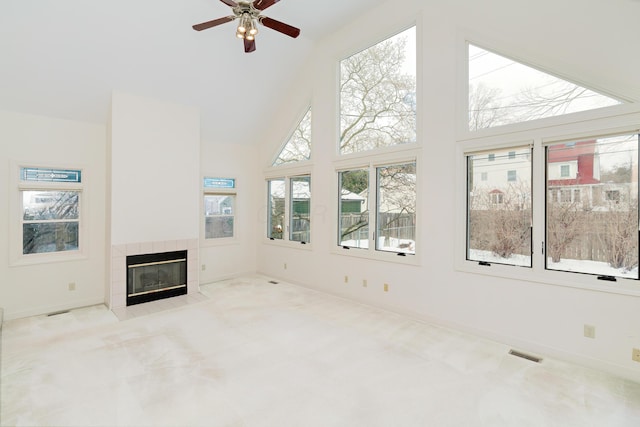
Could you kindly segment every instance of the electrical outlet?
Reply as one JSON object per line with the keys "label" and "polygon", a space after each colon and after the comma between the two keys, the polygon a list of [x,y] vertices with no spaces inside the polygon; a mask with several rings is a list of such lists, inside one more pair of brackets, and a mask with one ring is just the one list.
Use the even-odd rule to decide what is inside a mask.
{"label": "electrical outlet", "polygon": [[384,292],[388,292],[389,290],[389,285],[386,283],[384,283],[383,290],[384,288]]}
{"label": "electrical outlet", "polygon": [[584,327],[584,337],[588,338],[595,339],[595,326],[585,324]]}
{"label": "electrical outlet", "polygon": [[287,263],[284,263],[284,270],[288,269],[287,268]]}
{"label": "electrical outlet", "polygon": [[71,291],[75,291],[76,289],[76,283],[74,282],[69,282],[68,286],[68,290]]}
{"label": "electrical outlet", "polygon": [[638,348],[633,348],[632,353],[632,360],[638,362],[640,362],[640,349]]}
{"label": "electrical outlet", "polygon": [[348,277],[346,274],[344,277],[344,283],[348,283]]}
{"label": "electrical outlet", "polygon": [[204,271],[206,270],[206,264],[202,264],[201,266],[201,270]]}
{"label": "electrical outlet", "polygon": [[367,287],[367,280],[365,279],[363,279],[362,284],[363,287]]}

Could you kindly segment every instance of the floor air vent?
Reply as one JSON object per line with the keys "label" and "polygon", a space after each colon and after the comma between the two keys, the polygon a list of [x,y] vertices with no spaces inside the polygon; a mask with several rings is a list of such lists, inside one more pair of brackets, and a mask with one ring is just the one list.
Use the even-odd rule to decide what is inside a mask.
{"label": "floor air vent", "polygon": [[279,284],[279,282],[272,280],[271,280],[267,283],[274,284]]}
{"label": "floor air vent", "polygon": [[541,358],[517,351],[513,349],[509,351],[509,354],[528,360],[532,361],[536,363],[540,363],[543,359]]}
{"label": "floor air vent", "polygon": [[61,310],[63,311],[58,311],[47,314],[48,317],[64,314],[69,313],[69,310]]}

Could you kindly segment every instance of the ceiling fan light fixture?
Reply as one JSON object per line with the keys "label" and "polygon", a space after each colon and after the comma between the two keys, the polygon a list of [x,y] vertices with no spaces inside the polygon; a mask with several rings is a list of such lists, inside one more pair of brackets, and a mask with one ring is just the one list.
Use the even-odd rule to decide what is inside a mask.
{"label": "ceiling fan light fixture", "polygon": [[245,53],[255,52],[255,37],[259,31],[256,25],[259,23],[271,29],[293,38],[299,37],[300,29],[291,26],[282,22],[261,15],[261,12],[279,2],[281,0],[219,0],[223,3],[231,8],[233,14],[220,18],[194,25],[192,27],[195,31],[200,31],[233,21],[238,19],[238,24],[236,32],[236,37],[244,40]]}
{"label": "ceiling fan light fixture", "polygon": [[256,25],[255,20],[251,19],[250,22],[249,31],[248,31],[251,36],[255,36],[258,32],[257,26]]}
{"label": "ceiling fan light fixture", "polygon": [[243,13],[240,19],[239,26],[238,24],[237,32],[244,34],[248,31],[246,30],[252,28],[252,21],[250,17],[247,13]]}

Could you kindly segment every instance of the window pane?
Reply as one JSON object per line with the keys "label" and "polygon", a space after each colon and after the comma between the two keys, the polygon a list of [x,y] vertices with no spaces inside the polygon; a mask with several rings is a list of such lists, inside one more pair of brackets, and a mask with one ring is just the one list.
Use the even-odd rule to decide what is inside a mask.
{"label": "window pane", "polygon": [[[511,155],[508,150],[496,151],[492,161],[485,155],[467,155],[468,172],[467,231],[467,259],[473,261],[483,261],[531,267],[531,150],[528,146],[515,150],[515,155]],[[491,179],[481,179],[488,176]]]}
{"label": "window pane", "polygon": [[474,130],[554,116],[619,104],[620,101],[543,72],[470,44],[468,50],[469,77],[469,130]]}
{"label": "window pane", "polygon": [[234,215],[235,195],[204,195],[205,219],[205,239],[222,238],[234,237]]}
{"label": "window pane", "polygon": [[78,201],[79,199],[79,192],[75,191],[45,191],[40,190],[36,191],[22,191],[23,213],[23,221],[58,220],[63,220],[78,219],[79,207]]}
{"label": "window pane", "polygon": [[345,154],[360,152],[377,148],[397,145],[416,141],[416,42],[415,26],[401,33],[341,61],[340,70],[340,153]]}
{"label": "window pane", "polygon": [[356,170],[339,172],[340,192],[339,217],[339,226],[340,234],[338,237],[338,244],[341,246],[357,248],[369,248],[369,213],[368,202],[369,180],[369,172],[366,168]]}
{"label": "window pane", "polygon": [[291,215],[290,233],[289,240],[303,242],[307,243],[310,242],[310,218],[311,199],[310,176],[291,178],[290,183],[291,205],[290,209]]}
{"label": "window pane", "polygon": [[23,254],[29,254],[78,250],[79,244],[78,221],[72,222],[23,223]]}
{"label": "window pane", "polygon": [[268,229],[267,234],[269,239],[283,239],[284,218],[285,204],[285,183],[284,179],[268,180]]}
{"label": "window pane", "polygon": [[377,167],[378,202],[377,207],[376,250],[409,253],[415,253],[416,188],[416,163]]}
{"label": "window pane", "polygon": [[[567,144],[555,144],[547,147],[546,158],[547,179],[546,232],[546,243],[547,269],[638,279],[638,134],[586,140]],[[561,165],[571,165],[569,177],[564,176]]]}
{"label": "window pane", "polygon": [[274,166],[289,163],[293,163],[310,159],[311,151],[311,110],[310,108],[300,122],[280,153],[278,157],[273,164]]}

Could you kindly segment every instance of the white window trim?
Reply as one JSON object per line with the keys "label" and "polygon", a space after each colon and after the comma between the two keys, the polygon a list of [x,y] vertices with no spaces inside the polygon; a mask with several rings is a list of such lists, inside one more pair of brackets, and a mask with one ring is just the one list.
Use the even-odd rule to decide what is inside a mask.
{"label": "white window trim", "polygon": [[[285,205],[283,239],[272,239],[267,236],[268,219],[268,199],[265,199],[264,220],[263,228],[261,226],[262,243],[268,245],[274,245],[283,247],[309,251],[313,249],[314,235],[314,183],[311,161],[306,161],[288,165],[281,165],[270,167],[264,171],[264,183],[262,192],[263,196],[269,197],[269,190],[268,186],[269,180],[278,179],[284,179],[285,195]],[[311,197],[310,215],[311,221],[311,225],[310,229],[311,241],[303,243],[289,240],[289,231],[291,214],[290,179],[308,175],[311,179],[310,187]]]}
{"label": "white window trim", "polygon": [[[83,167],[60,164],[49,164],[11,161],[10,170],[11,175],[10,180],[11,184],[9,206],[10,210],[9,221],[9,251],[10,257],[9,266],[19,266],[71,261],[88,259],[88,242],[87,233],[89,229],[88,210],[88,195],[86,190],[88,186],[88,175]],[[23,254],[22,206],[21,191],[44,190],[78,191],[79,195],[79,212],[78,231],[79,235],[78,250],[29,254]],[[82,174],[82,183],[74,183],[30,182],[20,180],[19,176],[21,167],[29,167],[68,170],[80,170]]]}
{"label": "white window trim", "polygon": [[[420,240],[420,213],[422,196],[420,189],[420,149],[408,149],[404,147],[393,152],[375,153],[368,152],[342,157],[334,162],[334,177],[333,188],[335,192],[332,198],[332,212],[334,212],[333,231],[331,242],[331,253],[335,255],[348,256],[378,261],[410,265],[421,265],[420,249],[425,243]],[[377,251],[373,235],[376,231],[377,199],[377,185],[376,168],[405,163],[416,163],[416,185],[416,247],[415,254],[408,254],[400,257],[397,252]],[[369,169],[369,248],[352,248],[346,249],[338,245],[337,240],[340,226],[338,216],[340,199],[339,172],[358,169]]]}
{"label": "white window trim", "polygon": [[[457,72],[458,90],[456,99],[459,107],[456,121],[457,141],[502,135],[506,133],[523,132],[548,127],[557,127],[569,122],[577,122],[595,120],[604,116],[629,114],[637,110],[637,104],[640,100],[627,97],[618,90],[609,90],[589,82],[582,81],[578,76],[570,76],[549,67],[540,66],[534,59],[526,59],[517,54],[511,54],[519,51],[518,46],[509,46],[509,42],[505,39],[499,40],[484,34],[480,35],[470,31],[458,31]],[[498,126],[473,131],[469,130],[469,117],[468,44],[472,44],[506,57],[543,72],[582,86],[627,103],[557,116]]]}
{"label": "white window trim", "polygon": [[[237,221],[238,217],[238,198],[239,182],[237,178],[233,177],[227,177],[235,180],[235,188],[205,188],[203,184],[200,199],[200,241],[202,247],[210,247],[230,245],[240,243],[239,235],[239,229]],[[235,196],[234,205],[234,219],[233,236],[231,237],[217,238],[206,238],[205,226],[206,217],[205,213],[204,198],[208,195],[231,195]],[[205,178],[213,175],[206,175],[201,177],[201,183],[203,183]]]}
{"label": "white window trim", "polygon": [[[285,139],[276,150],[276,153],[271,160],[270,167],[275,168],[281,168],[296,167],[297,165],[311,163],[313,152],[313,114],[311,102],[308,102],[301,112],[296,118],[293,125],[289,130]],[[294,162],[276,165],[274,164],[280,156],[285,147],[287,146],[302,121],[309,112],[311,112],[311,143],[309,159],[301,160]]]}
{"label": "white window trim", "polygon": [[[607,282],[597,279],[596,275],[557,271],[545,269],[541,245],[545,238],[545,204],[543,200],[545,192],[545,146],[554,143],[573,141],[582,138],[598,137],[626,133],[640,133],[640,104],[611,107],[599,110],[599,117],[588,120],[576,120],[576,115],[562,116],[564,119],[561,124],[532,128],[528,126],[519,132],[507,132],[505,126],[501,135],[494,131],[491,136],[484,136],[458,141],[456,149],[456,226],[454,262],[456,270],[467,273],[487,275],[537,283],[570,287],[617,294],[640,296],[640,281],[617,277],[617,282]],[[466,261],[467,239],[467,172],[466,157],[469,153],[521,146],[528,143],[533,144],[532,171],[532,192],[533,196],[532,213],[533,220],[532,245],[532,267],[523,267],[495,264],[489,267],[480,265],[477,261]],[[593,117],[595,109],[588,114]]]}

